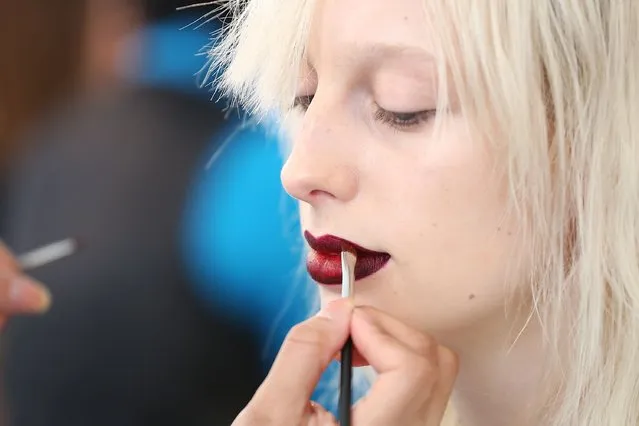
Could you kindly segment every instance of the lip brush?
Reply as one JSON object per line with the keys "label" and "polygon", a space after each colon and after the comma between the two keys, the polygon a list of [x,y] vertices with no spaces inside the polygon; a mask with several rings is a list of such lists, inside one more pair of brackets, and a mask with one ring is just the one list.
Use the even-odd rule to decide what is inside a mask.
{"label": "lip brush", "polygon": [[[340,426],[351,426],[352,387],[352,368],[353,346],[352,339],[349,337],[341,351],[340,380],[338,414]],[[342,291],[341,296],[344,298],[353,298],[354,271],[357,258],[352,250],[345,248],[341,253],[342,277]]]}

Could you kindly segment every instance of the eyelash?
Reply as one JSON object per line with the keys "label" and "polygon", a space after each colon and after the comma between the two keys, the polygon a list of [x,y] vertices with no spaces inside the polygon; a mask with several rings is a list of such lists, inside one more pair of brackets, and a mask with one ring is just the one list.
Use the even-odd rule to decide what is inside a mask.
{"label": "eyelash", "polygon": [[[396,129],[403,130],[408,130],[432,119],[436,114],[437,110],[428,110],[413,112],[403,113],[388,111],[376,104],[376,110],[374,115],[376,120]],[[295,98],[293,105],[293,109],[299,109],[305,112],[309,107],[315,95],[302,95]]]}

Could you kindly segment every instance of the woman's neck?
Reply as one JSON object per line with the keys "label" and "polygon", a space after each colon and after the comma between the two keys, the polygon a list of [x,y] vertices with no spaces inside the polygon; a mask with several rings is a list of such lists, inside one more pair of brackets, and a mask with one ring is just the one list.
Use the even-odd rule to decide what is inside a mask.
{"label": "woman's neck", "polygon": [[543,388],[544,378],[544,357],[542,345],[541,327],[537,320],[532,319],[525,324],[516,327],[513,322],[494,321],[475,328],[457,341],[464,342],[459,345],[451,344],[460,356],[460,371],[455,388],[453,404],[461,425],[468,426],[504,426],[537,424],[532,417],[545,392]]}

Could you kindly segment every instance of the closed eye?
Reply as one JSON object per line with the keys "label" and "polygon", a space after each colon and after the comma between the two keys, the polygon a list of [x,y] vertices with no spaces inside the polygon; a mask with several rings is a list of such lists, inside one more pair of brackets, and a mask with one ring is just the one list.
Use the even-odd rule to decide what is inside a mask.
{"label": "closed eye", "polygon": [[397,112],[389,111],[377,106],[375,113],[375,119],[380,122],[399,130],[405,130],[416,127],[428,121],[436,116],[437,110],[435,109],[426,110],[411,112]]}
{"label": "closed eye", "polygon": [[[423,124],[436,116],[437,110],[433,109],[410,112],[396,112],[387,110],[382,108],[376,104],[374,115],[375,120],[395,129],[402,130],[406,130],[417,127]],[[293,103],[293,109],[297,109],[303,112],[307,111],[311,104],[314,98],[315,94],[304,95],[296,96]]]}

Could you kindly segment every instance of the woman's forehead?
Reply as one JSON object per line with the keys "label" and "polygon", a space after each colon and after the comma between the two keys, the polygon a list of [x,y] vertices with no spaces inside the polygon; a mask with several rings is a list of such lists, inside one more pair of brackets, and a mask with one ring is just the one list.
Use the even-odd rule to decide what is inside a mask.
{"label": "woman's forehead", "polygon": [[307,47],[307,61],[315,65],[327,60],[344,60],[373,61],[388,57],[410,56],[415,59],[432,60],[432,49],[433,33],[428,27],[422,0],[329,0],[317,2],[314,7]]}

